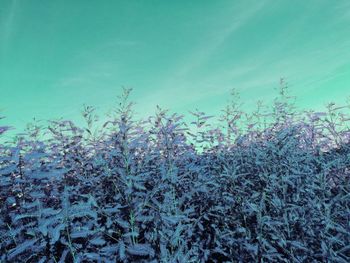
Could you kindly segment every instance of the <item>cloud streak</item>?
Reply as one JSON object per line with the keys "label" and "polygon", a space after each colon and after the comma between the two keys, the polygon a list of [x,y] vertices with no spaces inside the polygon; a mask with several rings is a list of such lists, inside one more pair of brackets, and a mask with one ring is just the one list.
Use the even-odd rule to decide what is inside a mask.
{"label": "cloud streak", "polygon": [[[176,68],[157,85],[158,90],[147,96],[146,101],[159,101],[171,107],[181,104],[184,108],[187,105],[195,105],[211,97],[229,94],[229,89],[235,87],[246,94],[250,94],[257,99],[263,98],[267,100],[275,96],[275,93],[265,93],[271,91],[278,86],[279,77],[286,77],[292,89],[291,93],[298,96],[303,95],[309,95],[311,91],[327,81],[336,79],[344,75],[339,69],[349,64],[350,51],[350,41],[345,40],[339,44],[334,39],[321,36],[317,39],[310,38],[304,39],[305,45],[300,46],[292,44],[301,37],[300,31],[308,21],[306,16],[295,24],[295,21],[289,21],[285,28],[269,41],[252,53],[248,53],[237,62],[231,62],[225,68],[213,69],[209,75],[202,74],[199,79],[190,75],[191,71],[201,66],[231,37],[235,34],[236,30],[242,27],[258,12],[263,8],[262,4],[249,12],[242,14],[240,19],[236,19],[234,24],[219,33],[217,38],[200,47],[192,54],[178,64]],[[327,33],[331,32],[336,28],[329,26]],[[263,97],[257,98],[258,93]]]}
{"label": "cloud streak", "polygon": [[[246,9],[245,11],[239,10],[232,14],[233,19],[233,23],[228,25],[226,28],[220,30],[215,34],[215,38],[212,38],[205,44],[195,48],[190,56],[186,56],[185,61],[184,59],[172,74],[179,77],[187,75],[190,71],[204,63],[217,49],[225,43],[227,39],[231,37],[234,32],[239,29],[243,26],[258,12],[264,7],[265,3],[266,2],[262,1],[250,9]],[[231,15],[228,19],[230,21],[231,19]]]}
{"label": "cloud streak", "polygon": [[[179,102],[174,98],[181,99],[181,105],[189,105],[199,101],[211,95],[219,95],[228,90],[227,86],[223,87],[217,87],[215,79],[219,76],[214,74],[211,76],[202,76],[200,81],[189,78],[190,72],[200,67],[230,38],[253,18],[265,5],[267,1],[262,1],[248,9],[245,5],[230,7],[223,15],[223,21],[227,22],[227,26],[223,28],[214,28],[213,31],[218,31],[206,42],[191,49],[175,66],[165,76],[161,78],[157,84],[158,90],[153,92],[152,95],[147,96],[146,101],[163,101],[170,107],[175,106]],[[238,76],[254,70],[256,66],[248,65],[243,69],[234,68],[230,73]],[[201,92],[204,87],[206,92]],[[196,89],[190,88],[194,86],[197,87]],[[214,88],[209,88],[211,86]]]}
{"label": "cloud streak", "polygon": [[[19,6],[19,4],[18,0],[12,0],[10,6],[9,6],[7,15],[5,14],[3,20],[0,20],[1,24],[0,25],[0,40],[1,54],[5,54],[11,40],[11,37],[14,31],[16,22],[15,20],[16,18],[16,14],[18,10]],[[2,10],[1,12],[6,12],[6,9]]]}

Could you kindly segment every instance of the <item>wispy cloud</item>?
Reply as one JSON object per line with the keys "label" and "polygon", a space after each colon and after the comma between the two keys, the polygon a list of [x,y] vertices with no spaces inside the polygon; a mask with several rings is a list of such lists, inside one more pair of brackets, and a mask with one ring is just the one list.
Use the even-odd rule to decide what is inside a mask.
{"label": "wispy cloud", "polygon": [[214,52],[224,44],[226,40],[230,38],[234,33],[235,31],[239,29],[243,26],[258,12],[265,6],[266,1],[260,1],[260,3],[256,5],[249,9],[238,8],[236,7],[232,13],[231,9],[228,15],[226,13],[227,27],[218,29],[214,29],[216,30],[214,37],[203,43],[198,47],[195,47],[191,54],[186,56],[183,60],[172,73],[173,76],[178,77],[182,77],[187,75],[190,71],[204,63],[207,59],[211,57]]}
{"label": "wispy cloud", "polygon": [[350,2],[346,0],[342,0],[344,1],[339,1],[335,2],[334,8],[336,13],[336,15],[335,13],[337,19],[336,20],[337,22],[341,22],[345,21],[349,22],[350,18]]}
{"label": "wispy cloud", "polygon": [[3,18],[0,22],[0,50],[1,54],[5,54],[11,40],[11,37],[14,31],[16,22],[15,20],[17,11],[18,11],[19,5],[19,1],[17,0],[12,0],[11,2],[10,0],[10,5],[7,9],[6,6],[4,9],[0,10],[0,14],[3,13]]}
{"label": "wispy cloud", "polygon": [[[144,100],[149,101],[160,101],[164,104],[171,107],[181,104],[182,106],[195,105],[210,97],[229,94],[229,89],[235,87],[257,99],[270,99],[276,94],[264,92],[271,91],[278,86],[279,77],[286,77],[292,88],[292,94],[299,96],[310,92],[324,82],[340,77],[343,73],[339,71],[343,66],[349,65],[350,49],[350,41],[344,40],[339,43],[333,39],[320,36],[320,41],[316,44],[316,40],[311,37],[303,41],[306,45],[299,46],[292,44],[300,37],[299,33],[308,19],[295,23],[291,21],[280,33],[276,35],[276,39],[271,39],[266,43],[261,43],[262,47],[252,53],[248,53],[237,62],[233,61],[217,70],[214,67],[209,75],[201,75],[198,79],[190,74],[192,70],[205,64],[212,54],[224,44],[226,40],[235,34],[235,30],[241,27],[264,6],[262,5],[242,15],[233,25],[217,34],[218,38],[214,39],[202,46],[185,59],[157,85],[158,89]],[[333,30],[331,26],[327,32]],[[258,98],[259,93],[262,97]]]}
{"label": "wispy cloud", "polygon": [[[173,68],[159,80],[157,84],[158,89],[148,98],[153,101],[164,101],[164,98],[176,98],[181,99],[181,104],[189,104],[208,96],[221,94],[228,89],[227,86],[223,87],[218,87],[215,80],[218,76],[214,72],[209,76],[201,76],[201,80],[196,80],[190,77],[191,72],[203,66],[213,55],[219,49],[239,30],[249,22],[265,5],[267,1],[261,1],[250,8],[243,4],[228,7],[219,18],[228,26],[222,27],[222,22],[220,27],[214,28],[208,31],[211,37],[204,38],[206,41],[201,42],[199,46],[196,46],[189,50],[183,57],[178,59]],[[241,75],[253,70],[256,66],[248,65],[244,68],[237,68],[230,70],[230,74]],[[172,106],[171,99],[167,105]],[[182,97],[185,93],[186,98]],[[204,88],[206,92],[202,92]],[[177,100],[176,104],[180,103]]]}

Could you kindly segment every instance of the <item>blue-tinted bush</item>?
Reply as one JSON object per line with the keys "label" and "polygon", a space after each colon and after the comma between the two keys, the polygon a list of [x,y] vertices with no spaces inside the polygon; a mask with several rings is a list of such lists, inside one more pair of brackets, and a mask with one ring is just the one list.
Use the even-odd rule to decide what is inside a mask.
{"label": "blue-tinted bush", "polygon": [[[0,262],[7,262],[350,262],[350,161],[349,132],[346,128],[346,113],[331,103],[323,114],[314,112],[296,113],[283,87],[271,112],[263,113],[261,102],[256,112],[249,115],[240,111],[236,99],[227,106],[218,126],[209,123],[210,117],[199,111],[191,112],[195,120],[189,125],[183,122],[183,117],[158,107],[155,115],[146,120],[136,122],[132,117],[132,103],[127,102],[130,90],[125,89],[117,108],[102,127],[96,127],[97,118],[93,107],[85,106],[82,113],[88,124],[83,128],[77,127],[73,122],[64,120],[52,121],[46,131],[50,137],[40,137],[40,127],[34,124],[29,126],[26,134],[18,136],[14,144],[0,144],[0,234]],[[0,136],[8,127],[4,126],[0,128]]]}

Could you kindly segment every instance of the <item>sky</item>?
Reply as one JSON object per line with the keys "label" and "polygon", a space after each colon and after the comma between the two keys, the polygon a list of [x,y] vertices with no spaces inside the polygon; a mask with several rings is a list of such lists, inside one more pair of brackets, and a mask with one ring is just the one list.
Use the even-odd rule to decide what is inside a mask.
{"label": "sky", "polygon": [[241,95],[241,99],[247,109],[252,109],[258,100],[271,104],[282,76],[287,81],[291,94],[297,97],[297,106],[304,109],[323,109],[325,103],[333,101],[342,105],[350,94],[350,1],[300,0],[290,1],[254,0],[178,1],[135,0],[131,1],[35,0],[0,0],[0,115],[7,117],[0,121],[0,125],[12,125],[19,133],[33,117],[40,120],[63,118],[82,123],[81,110],[84,103],[95,106],[102,115],[115,105],[123,87],[133,88],[131,100],[135,102],[136,117],[146,117],[155,113],[157,104],[171,111],[186,115],[195,108],[217,117],[226,105],[231,88],[235,88]]}

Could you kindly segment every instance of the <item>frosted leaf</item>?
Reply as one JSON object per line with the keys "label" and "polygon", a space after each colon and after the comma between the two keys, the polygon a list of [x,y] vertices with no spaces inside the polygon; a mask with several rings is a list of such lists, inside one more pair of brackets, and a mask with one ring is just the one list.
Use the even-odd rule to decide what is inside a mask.
{"label": "frosted leaf", "polygon": [[34,250],[32,249],[33,245],[37,242],[37,239],[33,239],[31,240],[27,240],[20,244],[19,244],[14,248],[9,251],[8,255],[8,259],[10,260],[14,259],[14,258],[27,250]]}
{"label": "frosted leaf", "polygon": [[149,256],[153,257],[154,255],[154,251],[152,247],[148,244],[137,244],[130,246],[127,248],[127,252],[132,255],[141,256]]}

